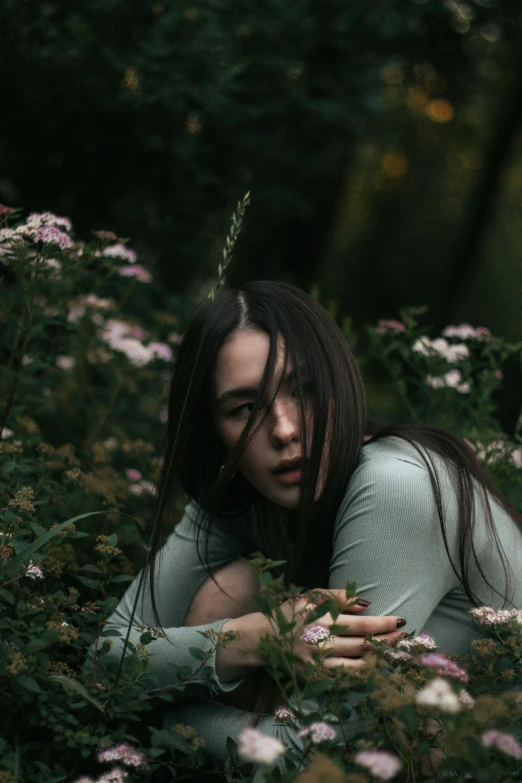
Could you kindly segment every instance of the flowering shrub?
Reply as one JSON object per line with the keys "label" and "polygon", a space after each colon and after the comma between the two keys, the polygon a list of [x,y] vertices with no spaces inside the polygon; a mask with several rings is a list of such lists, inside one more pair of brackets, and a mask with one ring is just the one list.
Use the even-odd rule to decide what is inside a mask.
{"label": "flowering shrub", "polygon": [[[103,638],[102,626],[144,559],[163,429],[169,369],[191,302],[165,296],[147,265],[126,242],[109,231],[96,231],[89,242],[76,239],[69,219],[45,212],[22,219],[16,210],[0,206],[0,272],[2,276],[0,366],[0,783],[63,781],[83,782],[161,780],[209,769],[201,742],[191,726],[175,726],[176,742],[160,727],[159,708],[173,699],[168,689],[150,696],[142,684],[149,667],[148,644],[162,632],[143,626],[139,645],[131,646],[127,666],[116,673],[106,663],[111,640]],[[426,633],[404,638],[388,649],[375,643],[365,671],[354,676],[310,665],[307,685],[299,686],[292,677],[293,623],[280,627],[280,643],[266,645],[270,669],[283,691],[274,719],[297,729],[304,751],[290,750],[252,727],[243,733],[220,773],[223,780],[346,781],[446,779],[492,781],[522,780],[522,613],[481,607],[471,613],[484,635],[462,661],[443,655]],[[521,347],[507,345],[484,329],[449,326],[439,338],[429,339],[410,312],[400,321],[383,321],[371,330],[370,353],[390,374],[411,419],[438,422],[466,436],[512,501],[522,507],[520,430],[509,441],[494,422],[492,395],[500,387],[502,362]],[[260,609],[268,615],[294,588],[271,576],[276,565],[260,562]],[[340,724],[331,722],[347,689],[359,696],[352,708],[365,727],[347,742]],[[176,691],[183,690],[209,653],[194,651],[194,668],[177,669]],[[323,627],[309,629],[310,642],[321,646]],[[87,651],[95,641],[98,649],[85,667]],[[216,635],[214,645],[231,643]]]}

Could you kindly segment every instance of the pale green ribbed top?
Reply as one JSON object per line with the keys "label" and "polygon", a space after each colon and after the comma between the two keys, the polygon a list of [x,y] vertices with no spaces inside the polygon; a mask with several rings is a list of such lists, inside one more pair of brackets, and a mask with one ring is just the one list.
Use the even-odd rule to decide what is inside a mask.
{"label": "pale green ribbed top", "polygon": [[[336,518],[329,587],[344,589],[348,581],[356,583],[358,595],[372,602],[368,613],[397,615],[408,620],[404,630],[431,633],[441,652],[466,653],[476,633],[468,611],[472,608],[451,566],[443,540],[428,472],[416,448],[398,438],[387,438],[365,446]],[[171,665],[197,667],[197,663],[188,650],[192,647],[208,648],[210,644],[199,632],[209,628],[219,630],[226,618],[207,626],[184,628],[183,621],[192,599],[207,576],[197,554],[195,521],[198,509],[192,502],[167,542],[158,561],[157,603],[167,639],[154,640],[148,648],[155,681],[150,690],[172,684],[177,681]],[[221,683],[216,673],[214,654],[168,714],[165,725],[186,724],[193,725],[211,757],[225,759],[227,736],[237,741],[240,731],[252,721],[253,714],[218,703],[219,695],[234,690],[241,682]],[[251,514],[245,520],[232,519],[211,531],[209,543],[209,566],[216,570],[235,558],[259,550],[272,559],[284,556],[284,534],[279,517],[261,523]],[[522,608],[522,536],[511,519],[493,499],[492,508],[496,532],[512,571],[513,605]],[[480,492],[476,491],[476,524],[473,543],[487,578],[502,594],[505,590],[504,573],[491,530],[487,529]],[[453,478],[442,461],[436,457],[446,521],[448,542],[457,563],[457,506]],[[135,579],[105,626],[126,635],[138,583]],[[271,716],[263,716],[257,728],[282,740],[288,746],[302,747],[302,742],[291,728],[277,724]],[[503,601],[484,584],[477,571],[471,568],[471,586],[483,603],[499,608]],[[146,589],[134,619],[134,625],[156,625]],[[122,640],[116,637],[110,653],[117,661],[121,654]],[[141,632],[133,628],[130,639],[138,643]]]}

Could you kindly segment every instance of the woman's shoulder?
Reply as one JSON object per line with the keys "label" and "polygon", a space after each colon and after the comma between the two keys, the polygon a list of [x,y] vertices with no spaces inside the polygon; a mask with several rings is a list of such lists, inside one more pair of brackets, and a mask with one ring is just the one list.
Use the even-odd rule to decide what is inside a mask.
{"label": "woman's shoulder", "polygon": [[357,471],[364,472],[375,470],[385,472],[390,470],[411,472],[412,468],[419,468],[427,472],[426,458],[430,459],[434,456],[421,447],[413,444],[400,437],[394,436],[389,436],[365,444],[361,451]]}

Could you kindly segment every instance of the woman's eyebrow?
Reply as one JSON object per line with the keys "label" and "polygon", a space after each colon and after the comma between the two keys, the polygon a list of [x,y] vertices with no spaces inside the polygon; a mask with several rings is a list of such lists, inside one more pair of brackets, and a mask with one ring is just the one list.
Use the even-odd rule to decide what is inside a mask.
{"label": "woman's eyebrow", "polygon": [[244,386],[231,389],[226,391],[217,399],[216,404],[220,406],[233,399],[242,398],[256,398],[258,391],[257,387]]}
{"label": "woman's eyebrow", "polygon": [[[217,406],[221,406],[231,400],[241,398],[241,399],[250,398],[252,399],[256,397],[258,393],[258,387],[252,386],[245,386],[231,389],[226,391],[217,399],[216,404]],[[286,385],[294,383],[296,379],[296,372],[293,370],[289,370],[285,375],[281,382],[281,385]]]}

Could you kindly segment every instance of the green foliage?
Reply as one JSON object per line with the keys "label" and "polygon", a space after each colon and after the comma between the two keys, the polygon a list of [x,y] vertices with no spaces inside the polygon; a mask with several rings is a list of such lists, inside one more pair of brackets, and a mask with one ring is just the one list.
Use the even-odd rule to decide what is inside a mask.
{"label": "green foliage", "polygon": [[[175,738],[158,724],[158,714],[201,670],[210,653],[192,647],[193,666],[173,667],[177,685],[151,693],[146,684],[150,671],[148,647],[162,632],[143,627],[139,644],[127,644],[126,666],[118,673],[108,663],[112,641],[102,627],[144,558],[155,478],[160,465],[156,454],[165,419],[168,367],[192,302],[165,297],[125,243],[109,232],[96,232],[89,243],[75,239],[67,219],[44,213],[21,220],[15,211],[0,206],[4,227],[0,231],[0,267],[3,274],[0,325],[0,783],[74,781],[81,775],[102,776],[110,760],[97,761],[99,753],[119,753],[128,781],[189,776],[196,770],[209,770],[201,741],[190,726],[175,726]],[[305,781],[319,780],[321,764],[332,780],[368,780],[356,759],[357,743],[316,737],[313,723],[357,713],[366,723],[357,740],[363,747],[394,750],[403,764],[400,780],[419,780],[428,765],[440,776],[447,771],[485,781],[517,780],[521,776],[509,754],[483,746],[483,732],[494,729],[521,736],[522,627],[516,618],[486,616],[489,637],[477,641],[465,665],[471,679],[466,686],[475,701],[453,713],[418,703],[416,694],[438,674],[416,661],[424,649],[420,640],[404,640],[395,659],[375,642],[364,674],[356,677],[322,667],[319,646],[316,664],[308,666],[306,684],[296,679],[294,646],[301,619],[283,614],[281,604],[300,592],[274,575],[281,563],[257,558],[253,564],[259,575],[258,609],[271,618],[274,635],[262,641],[271,674],[292,711],[287,720],[307,730],[304,752],[286,751],[286,771],[243,763],[232,740],[222,779],[289,782],[308,765]],[[493,419],[492,397],[501,383],[500,363],[521,349],[486,333],[461,331],[441,342],[427,343],[414,313],[403,313],[403,322],[382,322],[370,331],[372,359],[391,374],[389,392],[404,403],[404,418],[444,423],[469,438],[503,490],[520,507],[521,442],[508,442]],[[328,610],[337,619],[338,603],[326,599],[307,620],[312,623]],[[209,635],[212,647],[235,643],[234,634]],[[462,697],[460,681],[449,680],[449,701]],[[355,585],[346,586],[348,603],[354,599]],[[347,689],[360,700],[347,703]]]}

